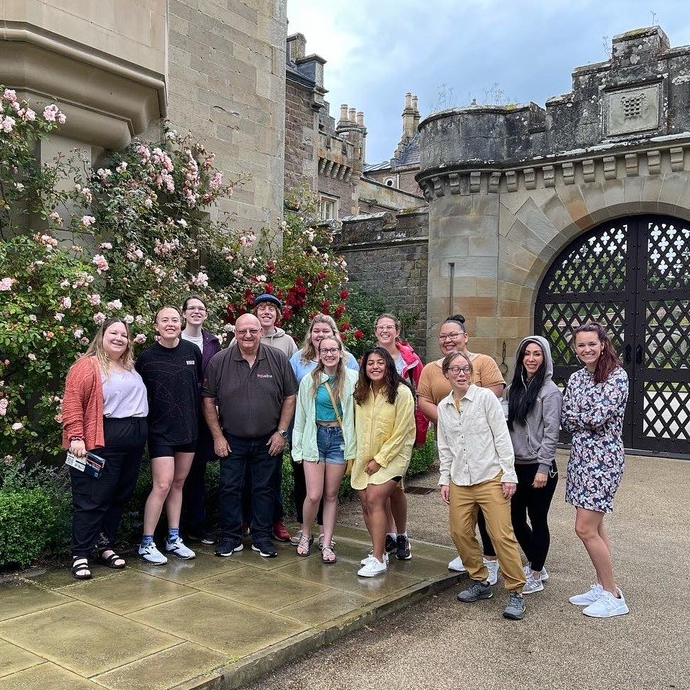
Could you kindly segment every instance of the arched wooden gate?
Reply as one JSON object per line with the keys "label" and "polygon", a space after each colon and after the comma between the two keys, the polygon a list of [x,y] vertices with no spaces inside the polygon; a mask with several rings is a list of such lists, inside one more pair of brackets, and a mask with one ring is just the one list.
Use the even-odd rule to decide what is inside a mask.
{"label": "arched wooden gate", "polygon": [[690,223],[673,218],[660,216],[634,216],[607,222],[577,238],[555,260],[541,283],[535,309],[535,333],[543,334],[552,343],[555,381],[562,386],[579,365],[570,346],[572,327],[589,320],[598,320],[608,331],[630,377],[630,395],[624,428],[625,448],[644,452],[690,457]]}

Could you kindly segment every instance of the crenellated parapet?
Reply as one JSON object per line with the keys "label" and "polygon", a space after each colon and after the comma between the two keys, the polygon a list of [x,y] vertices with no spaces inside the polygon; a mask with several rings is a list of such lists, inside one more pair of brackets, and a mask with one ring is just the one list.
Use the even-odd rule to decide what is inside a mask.
{"label": "crenellated parapet", "polygon": [[648,170],[650,175],[686,169],[686,149],[690,142],[690,47],[671,48],[666,34],[658,26],[625,33],[613,39],[611,60],[576,68],[572,76],[572,93],[548,99],[544,109],[534,103],[514,105],[456,108],[432,114],[421,122],[421,169],[417,179],[428,200],[446,194],[470,194],[485,190],[489,193],[565,185],[632,176]]}
{"label": "crenellated parapet", "polygon": [[340,118],[336,124],[334,119],[327,114],[320,118],[319,144],[317,153],[319,161],[318,165],[319,175],[346,182],[356,182],[363,171],[366,130],[362,112],[343,104],[340,110]]}

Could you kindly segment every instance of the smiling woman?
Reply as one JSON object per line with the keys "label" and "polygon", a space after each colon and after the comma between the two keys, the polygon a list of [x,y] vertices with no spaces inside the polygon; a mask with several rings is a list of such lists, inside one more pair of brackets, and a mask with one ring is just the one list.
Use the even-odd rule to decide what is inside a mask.
{"label": "smiling woman", "polygon": [[365,352],[354,395],[357,438],[357,451],[351,479],[351,486],[359,492],[367,528],[372,540],[372,553],[362,561],[362,567],[358,572],[359,577],[374,577],[387,571],[387,555],[385,551],[385,543],[387,523],[385,504],[406,472],[411,458],[415,436],[414,399],[411,389],[398,374],[392,356],[383,347],[376,347]]}
{"label": "smiling woman", "polygon": [[179,310],[172,306],[164,306],[156,313],[155,326],[160,341],[143,351],[135,365],[146,385],[150,409],[148,443],[153,483],[152,490],[146,502],[144,517],[144,532],[138,555],[153,565],[164,565],[168,559],[156,547],[153,538],[155,528],[165,504],[168,527],[166,551],[182,559],[194,559],[195,553],[184,544],[179,535],[179,527],[183,486],[190,469],[195,452],[198,435],[199,385],[202,377],[201,353],[198,347],[180,338],[182,317]]}
{"label": "smiling woman", "polygon": [[134,492],[146,439],[148,406],[144,384],[140,376],[134,369],[128,326],[122,319],[112,318],[105,321],[83,357],[73,365],[67,376],[63,401],[63,444],[75,457],[84,458],[89,451],[94,451],[106,461],[98,480],[82,470],[69,467],[73,498],[72,545],[72,574],[77,579],[90,579],[91,575],[88,559],[94,547],[98,545],[99,560],[110,568],[122,569],[126,562],[113,551],[116,534],[126,505]]}

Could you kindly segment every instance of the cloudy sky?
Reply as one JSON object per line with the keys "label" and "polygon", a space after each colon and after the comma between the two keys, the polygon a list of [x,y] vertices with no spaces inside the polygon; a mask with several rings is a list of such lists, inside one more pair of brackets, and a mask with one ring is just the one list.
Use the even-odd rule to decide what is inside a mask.
{"label": "cloudy sky", "polygon": [[331,115],[338,117],[341,102],[364,112],[367,129],[367,163],[389,160],[400,138],[404,95],[409,91],[417,95],[422,116],[443,108],[468,105],[474,97],[478,103],[534,102],[543,106],[547,98],[571,91],[571,71],[577,66],[607,60],[613,35],[657,24],[667,33],[672,47],[690,45],[690,0],[433,0],[288,0],[289,33],[303,32],[307,40],[307,54],[315,53],[326,59],[325,82]]}

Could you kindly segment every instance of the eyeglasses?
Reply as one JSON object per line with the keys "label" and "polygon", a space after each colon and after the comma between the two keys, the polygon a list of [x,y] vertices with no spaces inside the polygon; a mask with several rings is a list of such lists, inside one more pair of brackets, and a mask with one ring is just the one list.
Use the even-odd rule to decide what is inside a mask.
{"label": "eyeglasses", "polygon": [[462,372],[463,374],[468,375],[472,372],[469,366],[462,367],[458,366],[453,366],[448,368],[448,372],[454,374],[452,375],[457,375]]}
{"label": "eyeglasses", "polygon": [[464,335],[464,332],[450,332],[452,333],[444,334],[439,334],[438,339],[441,340],[454,339],[462,335]]}
{"label": "eyeglasses", "polygon": [[336,354],[340,352],[340,348],[322,348],[318,351],[322,354],[331,355]]}
{"label": "eyeglasses", "polygon": [[188,307],[185,309],[189,312],[206,313],[206,309],[202,307]]}
{"label": "eyeglasses", "polygon": [[245,329],[243,330],[238,330],[234,333],[239,336],[243,336],[248,334],[254,336],[260,333],[260,329]]}

